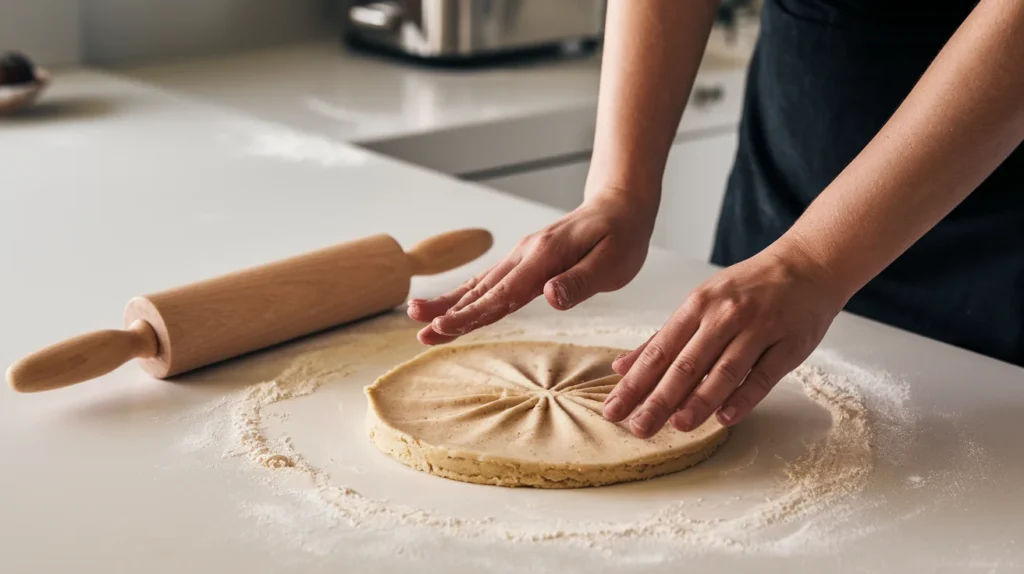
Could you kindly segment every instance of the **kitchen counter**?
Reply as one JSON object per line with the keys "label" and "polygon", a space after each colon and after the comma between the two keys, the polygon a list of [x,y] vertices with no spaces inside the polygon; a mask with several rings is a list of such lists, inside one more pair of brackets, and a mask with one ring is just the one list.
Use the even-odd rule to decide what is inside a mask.
{"label": "kitchen counter", "polygon": [[[248,461],[214,456],[205,464],[194,449],[181,449],[211,403],[262,379],[248,371],[288,357],[296,348],[290,344],[169,382],[155,382],[131,364],[93,382],[41,395],[19,395],[0,387],[0,560],[9,572],[229,572],[447,571],[654,572],[912,571],[1000,572],[1024,569],[1020,500],[1024,500],[1024,452],[1017,439],[1024,402],[1024,370],[842,313],[819,350],[872,372],[885,373],[876,388],[907,410],[907,452],[887,457],[882,444],[865,498],[873,500],[854,521],[837,523],[846,535],[832,548],[809,551],[782,541],[769,552],[747,553],[708,548],[674,563],[642,544],[609,555],[597,549],[549,543],[462,540],[443,529],[381,531],[340,521],[321,528],[346,535],[334,546],[289,543],[317,526],[269,492],[265,480],[243,471]],[[490,254],[461,270],[413,282],[413,296],[436,295],[495,261],[523,235],[555,219],[561,212],[396,161],[345,143],[102,73],[77,71],[58,75],[53,91],[39,108],[24,116],[0,121],[0,147],[6,155],[0,175],[0,264],[6,282],[1,307],[0,363],[6,364],[39,347],[86,330],[117,326],[122,307],[129,297],[370,234],[388,231],[404,245],[451,228],[480,225],[493,231],[497,244]],[[655,248],[636,282],[618,292],[601,296],[568,313],[555,313],[540,301],[515,315],[542,323],[614,314],[638,321],[668,316],[688,289],[714,271],[710,265],[679,260]],[[346,403],[340,412],[331,392],[360,396],[355,381],[344,381],[306,398],[305,408],[321,408],[319,419],[284,408],[280,419],[307,433],[308,447],[342,459],[352,453],[331,452],[332,437],[344,431],[358,437],[362,405]],[[381,456],[372,458],[403,501],[441,481],[456,499],[463,493],[503,500],[539,494],[452,483],[400,468]],[[616,490],[565,493],[596,509]],[[732,454],[757,456],[757,436],[743,438],[740,429]],[[314,346],[331,340],[329,334],[301,343]]]}
{"label": "kitchen counter", "polygon": [[[344,49],[336,40],[221,56],[119,69],[119,73],[283,125],[351,143],[442,172],[462,175],[570,155],[588,154],[592,144],[600,65],[599,55],[542,60],[486,69],[440,69]],[[692,106],[680,126],[680,134],[735,127],[738,119],[745,68],[757,31],[747,26],[735,44],[728,44],[717,29],[704,59],[696,86],[723,92],[718,106]]]}
{"label": "kitchen counter", "polygon": [[[599,55],[544,59],[493,68],[471,69],[442,69],[345,49],[333,40],[251,52],[120,69],[118,73],[248,115],[370,150],[567,211],[577,207],[582,200],[594,136],[600,65]],[[655,245],[698,260],[707,261],[725,186],[735,153],[747,64],[757,37],[757,23],[742,22],[731,42],[721,28],[714,28],[697,77],[691,100],[683,115],[665,172],[663,203],[654,238]]]}

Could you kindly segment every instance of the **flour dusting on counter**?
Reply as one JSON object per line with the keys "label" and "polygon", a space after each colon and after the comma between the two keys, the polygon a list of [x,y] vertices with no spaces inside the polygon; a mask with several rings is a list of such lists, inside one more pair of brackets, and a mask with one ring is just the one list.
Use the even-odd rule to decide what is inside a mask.
{"label": "flour dusting on counter", "polygon": [[[198,426],[197,434],[182,443],[183,450],[211,444],[213,436],[227,437],[221,445],[225,457],[239,459],[275,493],[291,496],[296,504],[289,515],[255,503],[246,505],[245,514],[292,533],[293,544],[315,554],[327,551],[343,529],[378,530],[412,529],[422,535],[467,540],[503,540],[515,543],[556,544],[590,548],[635,560],[637,555],[620,551],[628,543],[668,543],[668,556],[712,552],[771,555],[822,554],[885,526],[865,526],[857,521],[865,512],[885,505],[885,498],[871,491],[871,483],[899,471],[913,449],[919,422],[905,404],[910,396],[905,384],[890,375],[852,366],[830,353],[818,353],[780,384],[827,412],[828,430],[784,463],[758,496],[730,496],[728,503],[712,503],[701,498],[681,499],[629,520],[566,520],[555,516],[539,521],[528,507],[521,510],[529,519],[515,521],[515,515],[463,516],[369,496],[321,466],[312,463],[287,434],[275,437],[267,429],[267,410],[272,405],[310,396],[326,385],[335,385],[358,376],[366,380],[365,365],[375,360],[393,364],[409,357],[395,357],[395,349],[407,345],[417,327],[405,318],[392,315],[349,328],[302,352],[274,379],[253,385],[219,404]],[[463,338],[468,342],[520,339],[543,340],[606,340],[610,338],[636,345],[654,333],[654,327],[639,327],[636,315],[584,320],[509,319]],[[717,471],[718,479],[768,480],[758,474],[762,447],[755,444],[733,466]],[[954,477],[916,475],[899,477],[896,489],[951,495]],[[347,416],[362,416],[361,409],[344,404]],[[489,487],[499,500],[505,489]],[[274,513],[289,516],[288,520],[272,520]]]}
{"label": "flour dusting on counter", "polygon": [[221,137],[224,144],[246,156],[317,165],[323,167],[353,167],[365,164],[371,155],[367,152],[352,145],[342,143],[323,137],[297,131],[270,122],[251,120],[228,122]]}

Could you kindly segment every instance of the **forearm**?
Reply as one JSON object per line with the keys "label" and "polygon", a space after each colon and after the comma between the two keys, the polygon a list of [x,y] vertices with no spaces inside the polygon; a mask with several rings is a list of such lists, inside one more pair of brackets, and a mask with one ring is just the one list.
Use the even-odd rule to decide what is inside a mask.
{"label": "forearm", "polygon": [[609,0],[600,85],[596,134],[586,193],[588,197],[609,189],[624,190],[657,204],[667,157],[706,45],[717,0]]}
{"label": "forearm", "polygon": [[882,270],[961,202],[1024,140],[1024,0],[983,0],[958,30],[882,130],[814,202],[780,242],[802,252],[821,265],[844,296],[848,298]]}

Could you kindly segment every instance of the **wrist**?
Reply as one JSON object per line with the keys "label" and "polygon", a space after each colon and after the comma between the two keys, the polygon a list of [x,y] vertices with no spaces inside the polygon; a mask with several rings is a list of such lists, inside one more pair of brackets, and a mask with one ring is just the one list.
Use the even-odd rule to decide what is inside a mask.
{"label": "wrist", "polygon": [[606,211],[631,220],[636,225],[647,230],[652,233],[658,210],[660,199],[660,190],[656,192],[637,188],[613,187],[605,187],[597,188],[588,186],[586,190],[583,205],[594,207],[602,211]]}
{"label": "wrist", "polygon": [[657,207],[660,200],[664,170],[664,162],[652,162],[649,157],[643,159],[635,157],[620,151],[604,150],[595,147],[585,185],[585,198],[608,193],[627,193],[632,201]]}
{"label": "wrist", "polygon": [[781,261],[786,267],[815,284],[831,300],[837,305],[837,311],[842,308],[863,284],[852,279],[839,258],[832,256],[827,248],[823,248],[812,239],[805,236],[795,229],[791,229],[781,237],[770,245],[764,252]]}

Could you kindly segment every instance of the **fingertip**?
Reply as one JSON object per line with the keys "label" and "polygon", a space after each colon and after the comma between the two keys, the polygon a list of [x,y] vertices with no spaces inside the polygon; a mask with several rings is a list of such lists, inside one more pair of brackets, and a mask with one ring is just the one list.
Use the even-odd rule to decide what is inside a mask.
{"label": "fingertip", "polygon": [[550,305],[557,310],[569,310],[576,304],[571,299],[565,286],[556,280],[551,280],[546,283],[544,287],[544,294],[546,299]]}
{"label": "fingertip", "polygon": [[676,417],[672,416],[669,420],[669,424],[676,430],[680,432],[687,432],[681,425]]}
{"label": "fingertip", "polygon": [[412,319],[422,323],[428,323],[432,321],[436,318],[448,312],[451,307],[449,300],[449,296],[443,296],[433,299],[409,299],[408,304],[407,313]]}
{"label": "fingertip", "polygon": [[603,406],[602,413],[605,419],[611,422],[619,422],[625,418],[624,405],[621,399],[613,396],[609,400],[608,398]]}
{"label": "fingertip", "polygon": [[611,366],[614,372],[618,375],[624,377],[628,372],[632,363],[628,360],[631,353],[623,353],[614,359]]}
{"label": "fingertip", "polygon": [[739,421],[737,420],[738,410],[733,405],[724,406],[716,412],[716,417],[719,423],[720,423],[724,426],[730,426]]}
{"label": "fingertip", "polygon": [[407,315],[415,321],[423,323],[426,322],[430,322],[431,318],[427,318],[424,310],[422,306],[423,304],[422,300],[410,300],[407,309]]}
{"label": "fingertip", "polygon": [[688,409],[684,409],[673,414],[670,419],[670,423],[673,427],[681,432],[689,432],[693,430],[694,426],[694,414]]}
{"label": "fingertip", "polygon": [[417,333],[417,338],[420,343],[426,345],[433,346],[448,343],[456,338],[437,333],[429,324]]}
{"label": "fingertip", "polygon": [[556,310],[565,310],[560,304],[557,298],[557,295],[551,282],[545,284],[543,291],[543,295],[549,306]]}
{"label": "fingertip", "polygon": [[448,312],[450,313],[442,315],[435,318],[431,321],[430,326],[435,332],[441,335],[454,338],[462,335],[469,331],[464,325],[465,321],[461,320],[460,314]]}
{"label": "fingertip", "polygon": [[625,367],[621,360],[617,360],[612,363],[612,369],[615,374],[623,378],[628,372],[628,367]]}
{"label": "fingertip", "polygon": [[430,329],[438,334],[444,334],[451,335],[451,333],[446,333],[445,328],[449,315],[443,315],[437,317],[432,320],[428,326]]}
{"label": "fingertip", "polygon": [[642,411],[630,420],[630,429],[633,435],[642,439],[646,439],[655,435],[660,429],[657,424],[657,421],[652,413],[648,411]]}

